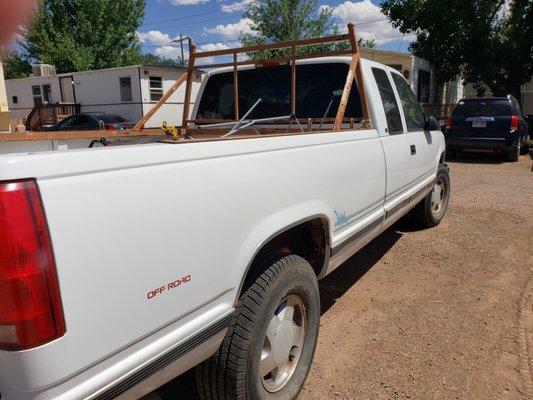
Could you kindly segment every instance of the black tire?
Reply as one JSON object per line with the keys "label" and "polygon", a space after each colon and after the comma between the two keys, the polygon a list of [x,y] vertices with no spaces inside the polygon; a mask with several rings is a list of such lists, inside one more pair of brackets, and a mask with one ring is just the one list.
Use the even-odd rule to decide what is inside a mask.
{"label": "black tire", "polygon": [[505,154],[506,160],[510,162],[517,162],[521,153],[521,143],[520,138],[515,145],[507,152]]}
{"label": "black tire", "polygon": [[432,198],[435,187],[428,194],[413,210],[413,216],[416,222],[423,227],[429,228],[437,226],[445,216],[449,202],[451,185],[450,184],[449,170],[448,166],[444,164],[440,164],[437,173],[435,185],[444,185],[443,195],[441,199],[442,203],[437,211],[432,203]]}
{"label": "black tire", "polygon": [[529,154],[530,145],[529,142],[528,137],[529,136],[525,135],[521,148],[520,155],[525,155]]}
{"label": "black tire", "polygon": [[[196,368],[196,375],[198,391],[201,400],[285,400],[296,399],[303,386],[313,359],[318,336],[320,313],[320,303],[317,279],[312,267],[303,258],[293,255],[288,256],[279,255],[266,258],[259,267],[264,271],[241,297],[236,308],[236,312],[221,346],[216,354]],[[285,302],[296,298],[301,299],[303,306],[300,313],[303,329],[301,350],[296,346],[291,346],[291,353],[299,351],[296,362],[288,358],[290,367],[293,371],[286,383],[276,392],[267,391],[263,378],[272,375],[261,376],[261,355],[267,342],[266,333],[270,323]]]}

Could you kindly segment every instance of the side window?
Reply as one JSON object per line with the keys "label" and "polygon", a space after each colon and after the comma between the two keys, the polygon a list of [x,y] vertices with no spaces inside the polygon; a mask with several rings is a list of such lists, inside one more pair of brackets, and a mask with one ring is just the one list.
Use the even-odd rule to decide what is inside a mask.
{"label": "side window", "polygon": [[399,95],[404,113],[405,118],[408,131],[419,131],[424,129],[424,114],[420,105],[411,89],[403,77],[395,73],[391,74]]}
{"label": "side window", "polygon": [[403,133],[403,128],[398,105],[391,83],[384,69],[376,68],[372,68],[373,75],[378,87],[386,116],[389,134],[396,134]]}

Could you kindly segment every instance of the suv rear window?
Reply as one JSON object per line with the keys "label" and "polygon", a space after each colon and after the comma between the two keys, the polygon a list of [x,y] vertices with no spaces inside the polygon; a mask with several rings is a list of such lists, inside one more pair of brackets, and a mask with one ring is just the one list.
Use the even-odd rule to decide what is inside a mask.
{"label": "suv rear window", "polygon": [[512,115],[511,104],[509,100],[501,99],[474,99],[470,100],[461,100],[456,106],[451,116],[460,117],[483,116],[508,116]]}
{"label": "suv rear window", "polygon": [[[253,118],[264,118],[290,115],[291,80],[289,66],[277,66],[238,71],[238,77],[240,118],[260,97],[262,101],[249,117]],[[296,113],[297,117],[321,118],[324,114],[332,97],[333,101],[327,116],[329,118],[335,117],[340,100],[340,95],[334,96],[334,92],[343,90],[349,66],[340,62],[339,64],[320,64],[298,65],[296,73]],[[213,119],[234,119],[233,88],[233,72],[211,75],[204,90],[198,110],[198,118]],[[353,84],[348,105],[344,117],[362,117],[362,113],[357,85]]]}

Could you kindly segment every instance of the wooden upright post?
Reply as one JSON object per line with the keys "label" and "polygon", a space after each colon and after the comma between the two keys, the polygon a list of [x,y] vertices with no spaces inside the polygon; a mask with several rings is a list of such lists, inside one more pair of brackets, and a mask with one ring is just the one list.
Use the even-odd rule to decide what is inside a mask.
{"label": "wooden upright post", "polygon": [[[370,121],[369,109],[367,100],[366,91],[364,84],[362,66],[361,62],[359,60],[356,70],[356,74],[357,84],[360,96],[360,101],[362,109],[363,115],[363,124],[370,124],[371,120]],[[350,39],[353,48],[355,46],[356,51],[360,56],[360,51],[355,29],[354,25],[350,23],[348,26]]]}
{"label": "wooden upright post", "polygon": [[336,117],[334,122],[333,131],[340,131],[341,127],[344,117],[346,108],[348,103],[351,90],[352,86],[355,76],[357,66],[359,63],[360,58],[359,54],[355,53],[352,56],[352,60],[350,64],[345,84]]}
{"label": "wooden upright post", "polygon": [[[189,113],[191,94],[192,88],[192,81],[194,70],[195,59],[196,45],[193,43],[190,44],[189,55],[188,66],[186,87],[185,94],[183,116],[182,123],[182,127],[185,131],[188,125]],[[184,131],[181,132],[184,134]]]}
{"label": "wooden upright post", "polygon": [[233,87],[234,105],[234,117],[236,121],[238,121],[240,117],[239,116],[239,95],[238,80],[237,59],[237,53],[233,53],[233,79],[234,83]]}
{"label": "wooden upright post", "polygon": [[296,50],[294,45],[292,45],[291,48],[291,114],[296,115],[296,63],[295,56]]}
{"label": "wooden upright post", "polygon": [[333,127],[334,131],[340,131],[344,117],[354,79],[355,77],[357,80],[358,87],[363,115],[363,123],[370,123],[370,119],[363,77],[362,66],[360,60],[360,52],[354,24],[350,23],[348,25],[348,34],[352,49],[352,60],[349,68],[345,85]]}

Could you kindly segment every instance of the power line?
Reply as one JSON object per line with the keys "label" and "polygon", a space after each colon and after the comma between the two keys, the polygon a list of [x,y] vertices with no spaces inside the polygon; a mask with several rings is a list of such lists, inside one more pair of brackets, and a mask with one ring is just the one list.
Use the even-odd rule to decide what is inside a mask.
{"label": "power line", "polygon": [[[238,42],[240,38],[232,38],[234,39],[229,39],[221,41],[217,41],[197,42],[193,42],[197,45],[204,45],[214,43],[220,43],[225,44]],[[407,34],[400,34],[398,35],[385,36],[367,39],[370,40],[376,40],[374,41],[382,40],[400,38],[404,38],[407,36],[413,36],[414,34],[411,35]],[[142,47],[153,47],[155,48],[165,46],[170,46],[171,44],[170,42],[169,44],[157,45],[145,45]]]}
{"label": "power line", "polygon": [[[150,21],[142,24],[140,27],[143,27],[152,25],[156,25],[169,22],[173,22],[197,17],[215,13],[224,12],[220,9],[216,8],[218,9],[205,12],[187,15],[164,20],[154,21]],[[234,4],[236,5],[224,7],[223,11],[224,10],[232,10],[240,8],[244,5],[242,4]]]}

